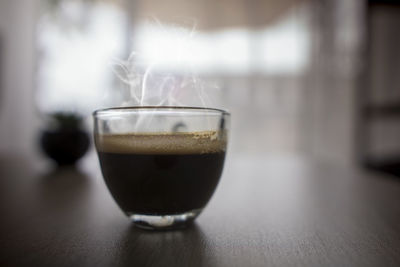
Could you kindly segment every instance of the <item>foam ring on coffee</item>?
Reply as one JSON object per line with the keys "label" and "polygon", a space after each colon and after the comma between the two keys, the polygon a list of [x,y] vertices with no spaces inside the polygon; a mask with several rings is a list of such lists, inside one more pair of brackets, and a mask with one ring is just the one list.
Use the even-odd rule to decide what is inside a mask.
{"label": "foam ring on coffee", "polygon": [[226,147],[226,135],[215,131],[205,131],[201,132],[177,133],[141,133],[111,134],[102,134],[94,136],[97,149],[102,152],[132,154],[192,154],[215,153],[225,151]]}

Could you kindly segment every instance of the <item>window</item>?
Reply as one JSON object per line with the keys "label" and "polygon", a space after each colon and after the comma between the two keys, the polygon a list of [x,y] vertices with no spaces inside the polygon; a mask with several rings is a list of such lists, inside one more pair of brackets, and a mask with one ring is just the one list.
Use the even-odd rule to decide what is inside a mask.
{"label": "window", "polygon": [[44,11],[39,21],[38,28],[38,40],[39,60],[37,101],[39,108],[42,112],[69,111],[84,113],[89,113],[99,106],[106,96],[108,91],[114,86],[115,78],[110,63],[113,58],[120,58],[124,56],[126,44],[126,17],[119,6],[111,2],[61,1],[57,7],[52,7],[49,1],[42,1]]}
{"label": "window", "polygon": [[230,29],[212,32],[197,32],[193,30],[171,25],[163,25],[159,22],[149,23],[142,23],[134,29],[135,36],[133,50],[137,51],[143,60],[155,64],[160,68],[177,72],[184,70],[189,65],[201,74],[248,74],[253,73],[287,75],[303,72],[309,62],[310,39],[306,16],[301,17],[298,13],[293,13],[276,24],[263,29],[253,30],[244,28]]}

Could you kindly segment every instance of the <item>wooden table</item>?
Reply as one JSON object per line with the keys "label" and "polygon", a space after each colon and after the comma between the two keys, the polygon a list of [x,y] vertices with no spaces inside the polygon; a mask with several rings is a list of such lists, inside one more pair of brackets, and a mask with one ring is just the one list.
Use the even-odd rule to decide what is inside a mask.
{"label": "wooden table", "polygon": [[392,177],[295,158],[277,158],[231,155],[228,159],[221,182],[212,200],[193,226],[185,230],[168,232],[151,232],[134,228],[118,208],[109,195],[99,172],[97,163],[83,171],[68,168],[55,171],[46,172],[21,158],[1,157],[0,162],[0,198],[1,202],[0,243],[0,266],[400,266],[400,180]]}

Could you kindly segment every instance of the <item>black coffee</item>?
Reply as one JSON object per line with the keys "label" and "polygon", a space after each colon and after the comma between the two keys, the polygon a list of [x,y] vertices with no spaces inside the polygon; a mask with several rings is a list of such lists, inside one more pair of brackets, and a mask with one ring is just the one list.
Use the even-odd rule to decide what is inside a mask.
{"label": "black coffee", "polygon": [[96,143],[98,147],[100,163],[105,181],[114,198],[123,211],[129,215],[133,214],[152,215],[166,215],[179,214],[204,207],[211,197],[219,181],[224,163],[226,142],[216,139],[215,132],[207,132],[202,134],[128,135],[121,136],[113,135],[97,138]]}

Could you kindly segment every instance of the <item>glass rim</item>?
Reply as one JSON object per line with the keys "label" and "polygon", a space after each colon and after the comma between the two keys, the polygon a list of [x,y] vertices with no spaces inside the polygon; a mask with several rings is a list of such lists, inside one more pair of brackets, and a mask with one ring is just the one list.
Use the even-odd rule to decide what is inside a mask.
{"label": "glass rim", "polygon": [[168,110],[197,111],[204,111],[215,112],[219,113],[223,116],[230,116],[229,112],[222,109],[206,107],[186,106],[128,106],[126,107],[112,107],[99,109],[95,110],[92,114],[93,117],[97,117],[103,114],[105,115],[110,112],[115,111],[123,111],[121,112],[128,111],[149,110],[159,111]]}

